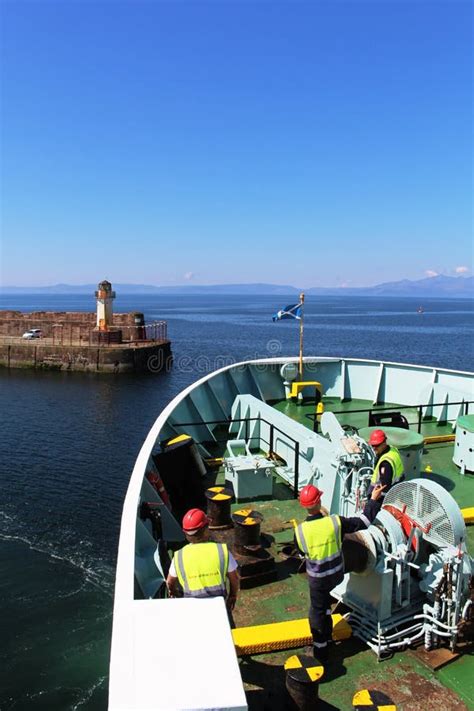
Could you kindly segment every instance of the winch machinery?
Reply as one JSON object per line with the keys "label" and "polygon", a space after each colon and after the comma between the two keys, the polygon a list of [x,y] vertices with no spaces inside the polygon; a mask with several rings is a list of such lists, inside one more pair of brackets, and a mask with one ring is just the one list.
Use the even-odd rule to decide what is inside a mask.
{"label": "winch machinery", "polygon": [[351,624],[355,634],[364,640],[380,657],[421,640],[428,650],[444,641],[454,652],[461,624],[470,617],[472,561],[466,549],[466,528],[460,509],[450,494],[433,480],[414,479],[395,485],[386,495],[381,509],[374,521],[367,529],[345,538],[343,545],[346,573],[344,580],[332,593],[351,609]]}
{"label": "winch machinery", "polygon": [[[351,610],[350,619],[354,632],[376,652],[378,658],[422,640],[428,650],[442,641],[454,650],[462,622],[471,616],[471,578],[473,563],[467,551],[465,523],[457,503],[444,487],[429,479],[413,478],[392,487],[385,497],[383,506],[372,524],[364,531],[345,537],[343,544],[346,574],[344,580],[333,592],[334,596],[345,603]],[[350,517],[362,513],[374,467],[374,451],[356,431],[342,427],[332,411],[322,414],[319,435],[252,396],[240,395],[234,400],[233,418],[250,418],[254,425],[249,430],[248,445],[263,450],[271,440],[272,448],[289,466],[276,466],[275,471],[298,491],[309,482],[324,491],[323,504],[330,512]],[[413,457],[407,461],[400,449],[406,471],[420,472],[419,464],[413,469]],[[243,423],[229,428],[242,438],[245,430]],[[299,479],[294,475],[298,463]],[[294,442],[299,442],[298,457]]]}

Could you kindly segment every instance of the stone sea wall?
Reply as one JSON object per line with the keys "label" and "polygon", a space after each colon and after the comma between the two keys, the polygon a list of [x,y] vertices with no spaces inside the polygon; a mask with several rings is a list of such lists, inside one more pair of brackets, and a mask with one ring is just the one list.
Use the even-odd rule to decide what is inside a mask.
{"label": "stone sea wall", "polygon": [[[47,337],[53,334],[53,326],[60,324],[66,329],[82,329],[86,331],[93,329],[96,325],[96,314],[92,312],[52,312],[42,311],[25,313],[11,310],[2,310],[0,314],[0,335],[7,336],[21,336],[23,332],[33,328],[39,328],[43,331],[43,335]],[[135,319],[138,315],[143,318],[143,314],[138,312],[113,313],[113,325],[119,328],[123,327],[131,329],[135,328]]]}
{"label": "stone sea wall", "polygon": [[142,343],[135,346],[128,345],[110,346],[87,346],[53,345],[41,343],[40,339],[17,344],[0,344],[0,367],[11,368],[31,368],[41,370],[54,370],[111,373],[138,372],[157,372],[169,366],[171,357],[171,346],[169,341],[158,343]]}

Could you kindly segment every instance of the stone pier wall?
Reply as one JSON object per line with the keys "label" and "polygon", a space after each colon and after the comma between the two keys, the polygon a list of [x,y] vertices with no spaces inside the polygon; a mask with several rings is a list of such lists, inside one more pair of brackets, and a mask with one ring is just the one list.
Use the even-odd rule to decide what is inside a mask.
{"label": "stone pier wall", "polygon": [[110,373],[137,372],[157,372],[165,368],[169,365],[171,357],[171,346],[169,341],[144,343],[133,346],[128,345],[110,346],[72,346],[50,345],[43,343],[39,339],[17,344],[0,344],[0,367],[11,368],[31,368],[41,370],[55,370]]}
{"label": "stone pier wall", "polygon": [[[20,336],[26,331],[32,328],[40,328],[46,337],[53,335],[53,325],[61,324],[67,333],[69,329],[89,331],[96,327],[96,314],[92,312],[48,312],[44,311],[24,313],[19,311],[3,310],[0,314],[0,335],[7,336]],[[130,329],[135,328],[135,318],[137,314],[143,318],[143,313],[135,312],[128,313],[114,313],[113,318],[113,325],[119,328],[123,327]]]}

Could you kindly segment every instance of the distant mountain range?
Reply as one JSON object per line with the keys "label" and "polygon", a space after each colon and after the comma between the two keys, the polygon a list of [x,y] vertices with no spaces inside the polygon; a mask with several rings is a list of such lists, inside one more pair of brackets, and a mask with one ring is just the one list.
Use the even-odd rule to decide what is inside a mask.
{"label": "distant mountain range", "polygon": [[[314,287],[304,289],[288,285],[280,285],[260,283],[245,284],[163,286],[156,286],[140,284],[127,284],[113,283],[113,288],[120,294],[162,294],[255,295],[276,295],[287,296],[298,295],[302,290],[307,295],[397,296],[430,297],[474,297],[474,277],[453,277],[440,275],[415,281],[405,280],[384,283],[370,287],[336,287],[332,288]],[[43,287],[34,287],[0,286],[0,295],[15,294],[93,294],[98,284],[73,285],[57,284]]]}

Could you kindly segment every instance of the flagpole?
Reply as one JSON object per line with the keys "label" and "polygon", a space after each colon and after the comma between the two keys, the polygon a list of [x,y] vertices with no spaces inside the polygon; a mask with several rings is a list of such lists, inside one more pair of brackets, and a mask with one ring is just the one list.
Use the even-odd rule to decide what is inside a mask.
{"label": "flagpole", "polygon": [[300,322],[299,355],[299,377],[301,381],[303,378],[303,335],[304,313],[304,293],[300,294],[301,311]]}

